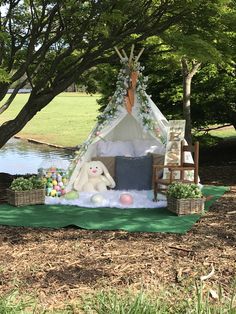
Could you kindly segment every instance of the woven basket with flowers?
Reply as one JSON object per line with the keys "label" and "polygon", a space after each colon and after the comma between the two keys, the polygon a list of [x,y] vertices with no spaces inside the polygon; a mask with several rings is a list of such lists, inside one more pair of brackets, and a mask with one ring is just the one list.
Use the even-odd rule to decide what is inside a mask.
{"label": "woven basket with flowers", "polygon": [[204,209],[205,198],[203,196],[201,190],[199,186],[195,184],[178,183],[174,183],[170,185],[169,186],[167,190],[167,207],[170,211],[179,215],[199,214],[203,213]]}
{"label": "woven basket with flowers", "polygon": [[20,177],[14,179],[9,189],[7,189],[7,195],[8,203],[15,206],[20,206],[36,204],[44,204],[45,200],[45,189],[43,180],[39,178],[36,176],[32,176],[28,178]]}

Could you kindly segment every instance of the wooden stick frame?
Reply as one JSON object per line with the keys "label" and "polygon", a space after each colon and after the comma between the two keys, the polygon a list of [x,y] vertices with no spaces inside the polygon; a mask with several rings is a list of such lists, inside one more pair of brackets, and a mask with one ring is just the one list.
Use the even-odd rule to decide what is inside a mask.
{"label": "wooden stick frame", "polygon": [[144,48],[142,48],[139,53],[137,57],[135,59],[136,63],[138,61],[142,54],[144,50]]}
{"label": "wooden stick frame", "polygon": [[[114,48],[119,57],[122,62],[125,61],[129,61],[129,64],[131,64],[133,57],[135,61],[135,62],[139,62],[138,61],[140,58],[144,50],[144,48],[141,49],[139,53],[135,58],[134,55],[134,48],[135,48],[134,44],[132,44],[130,53],[129,58],[124,49],[122,49],[120,53],[119,49],[115,46]],[[122,51],[123,55],[121,53]]]}
{"label": "wooden stick frame", "polygon": [[134,49],[134,44],[132,44],[131,49],[129,60],[129,65],[132,61]]}

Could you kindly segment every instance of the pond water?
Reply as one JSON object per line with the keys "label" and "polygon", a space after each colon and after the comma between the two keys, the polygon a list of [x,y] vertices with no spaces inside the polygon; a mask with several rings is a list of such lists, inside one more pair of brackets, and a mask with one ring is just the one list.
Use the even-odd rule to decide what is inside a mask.
{"label": "pond water", "polygon": [[71,161],[74,157],[74,152],[63,149],[60,149],[45,145],[39,144],[30,143],[26,141],[13,138],[7,142],[7,143],[4,147],[0,149],[0,172],[3,172],[11,174],[33,174],[38,172],[38,168],[42,167],[47,168],[51,166],[56,166],[60,168],[67,169]]}

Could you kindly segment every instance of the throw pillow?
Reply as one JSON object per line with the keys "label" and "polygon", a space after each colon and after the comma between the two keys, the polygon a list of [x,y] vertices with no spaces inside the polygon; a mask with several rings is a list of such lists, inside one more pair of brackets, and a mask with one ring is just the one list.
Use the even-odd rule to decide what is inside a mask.
{"label": "throw pillow", "polygon": [[117,156],[115,163],[115,174],[116,190],[151,190],[152,186],[152,165],[153,161],[151,155],[147,156],[137,157],[129,157]]}
{"label": "throw pillow", "polygon": [[165,149],[164,145],[159,142],[159,144],[157,141],[153,140],[133,140],[134,152],[136,157],[141,156],[147,155],[149,153],[163,154],[165,153]]}
{"label": "throw pillow", "polygon": [[92,161],[100,161],[105,165],[108,170],[109,173],[114,180],[115,178],[115,157],[109,156],[96,156],[98,157],[94,157],[93,156]]}
{"label": "throw pillow", "polygon": [[134,150],[133,145],[131,141],[113,141],[115,142],[109,141],[101,141],[97,143],[97,155],[100,156],[134,156]]}

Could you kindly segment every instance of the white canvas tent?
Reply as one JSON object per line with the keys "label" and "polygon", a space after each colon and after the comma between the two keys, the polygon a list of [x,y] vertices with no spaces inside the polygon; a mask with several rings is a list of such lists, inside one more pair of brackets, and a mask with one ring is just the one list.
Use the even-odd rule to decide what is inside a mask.
{"label": "white canvas tent", "polygon": [[[133,46],[129,59],[122,49],[123,55],[117,50],[123,66],[119,73],[115,92],[104,112],[98,118],[97,124],[90,134],[88,138],[82,145],[76,158],[74,159],[69,168],[70,177],[66,188],[67,192],[73,189],[73,185],[77,177],[84,162],[90,161],[92,157],[99,156],[102,149],[105,156],[104,150],[108,149],[110,153],[127,156],[139,156],[145,153],[152,152],[165,155],[165,147],[168,129],[168,121],[156,106],[149,96],[146,92],[146,87],[147,79],[143,76],[141,67],[138,60],[142,52],[142,50],[137,57],[133,57]],[[131,154],[130,147],[131,143],[135,148]],[[131,78],[134,73],[136,75],[136,79]]]}

